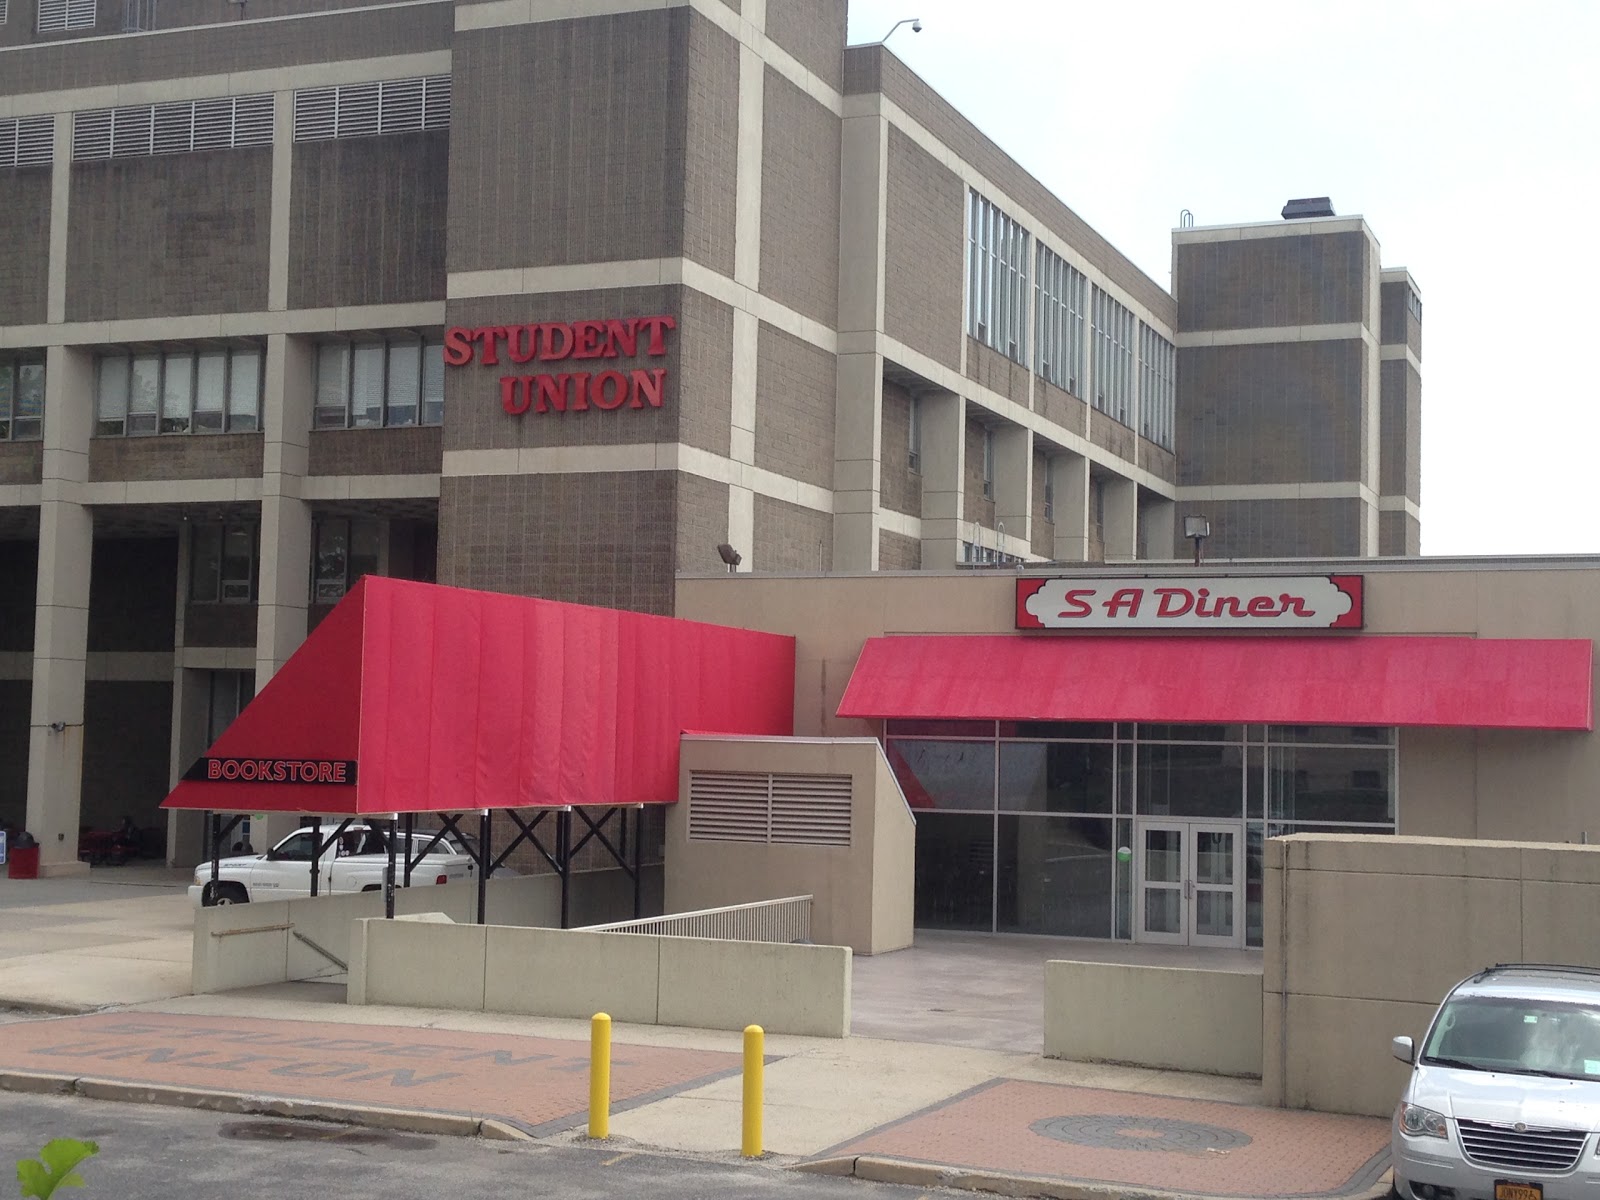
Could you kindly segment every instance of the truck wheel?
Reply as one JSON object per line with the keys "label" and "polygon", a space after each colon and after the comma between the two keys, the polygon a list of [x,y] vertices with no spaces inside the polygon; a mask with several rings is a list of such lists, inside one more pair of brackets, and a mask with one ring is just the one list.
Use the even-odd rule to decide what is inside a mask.
{"label": "truck wheel", "polygon": [[243,886],[235,882],[207,883],[202,893],[202,906],[207,907],[248,903],[249,899],[248,894]]}

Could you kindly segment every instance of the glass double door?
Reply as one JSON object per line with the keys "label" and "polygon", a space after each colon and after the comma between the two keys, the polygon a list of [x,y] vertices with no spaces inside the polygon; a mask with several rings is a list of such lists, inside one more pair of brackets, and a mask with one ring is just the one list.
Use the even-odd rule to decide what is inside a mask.
{"label": "glass double door", "polygon": [[1136,825],[1136,942],[1235,947],[1243,945],[1242,901],[1243,849],[1243,822],[1160,819],[1140,819]]}

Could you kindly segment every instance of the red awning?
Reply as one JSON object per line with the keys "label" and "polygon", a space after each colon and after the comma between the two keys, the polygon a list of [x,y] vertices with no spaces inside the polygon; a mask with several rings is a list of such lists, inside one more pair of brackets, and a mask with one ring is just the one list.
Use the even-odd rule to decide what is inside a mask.
{"label": "red awning", "polygon": [[1200,637],[1052,637],[955,635],[878,637],[867,640],[837,711],[840,717],[877,718],[1377,725],[1592,730],[1592,643],[1587,640],[1505,640],[1421,636],[1296,638]]}
{"label": "red awning", "polygon": [[165,808],[355,814],[671,802],[678,794],[679,738],[684,731],[788,736],[793,733],[794,639],[670,618],[367,576],[324,620],[164,801]]}

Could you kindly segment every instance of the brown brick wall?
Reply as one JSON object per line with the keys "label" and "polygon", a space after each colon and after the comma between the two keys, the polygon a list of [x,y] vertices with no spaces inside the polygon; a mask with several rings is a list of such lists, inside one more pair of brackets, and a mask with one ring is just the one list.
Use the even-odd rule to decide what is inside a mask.
{"label": "brown brick wall", "polygon": [[1036,450],[1033,454],[1033,470],[1031,494],[1031,526],[1030,547],[1033,554],[1049,559],[1054,559],[1055,526],[1053,521],[1047,521],[1045,517],[1045,497],[1050,461],[1047,455]]}
{"label": "brown brick wall", "polygon": [[252,433],[206,435],[195,434],[139,437],[93,437],[89,446],[88,476],[91,481],[112,480],[154,480],[231,478],[260,478],[263,467],[263,435]]}
{"label": "brown brick wall", "polygon": [[1176,306],[1171,296],[1131,262],[931,88],[891,52],[877,45],[847,50],[845,60],[846,94],[862,94],[880,90],[963,159],[1044,222],[1046,226],[1124,291],[1151,310],[1158,320],[1170,328],[1176,323]]}
{"label": "brown brick wall", "polygon": [[813,572],[830,570],[832,565],[832,516],[757,494],[754,499],[755,561],[763,571],[792,571]]}
{"label": "brown brick wall", "polygon": [[673,606],[676,533],[677,476],[671,472],[604,473],[507,476],[447,477],[441,481],[438,580],[445,584],[670,615]]}
{"label": "brown brick wall", "polygon": [[1036,399],[1037,410],[1046,420],[1082,436],[1086,434],[1088,405],[1064,390],[1040,379]]}
{"label": "brown brick wall", "polygon": [[[728,307],[676,286],[492,297],[453,301],[447,305],[447,325],[472,327],[672,315],[679,326],[665,335],[666,355],[652,358],[646,353],[647,339],[641,338],[638,357],[511,364],[501,347],[499,366],[481,365],[476,343],[474,360],[460,367],[446,367],[444,449],[630,444],[679,441],[680,431],[714,443],[716,415],[720,407],[722,427],[727,425],[731,372],[732,316]],[[627,373],[633,369],[665,369],[662,407],[555,412],[509,415],[502,408],[499,380],[503,375],[585,373],[614,369]]]}
{"label": "brown brick wall", "polygon": [[1185,332],[1354,322],[1363,320],[1367,297],[1369,263],[1368,240],[1360,231],[1199,243],[1180,243],[1175,247],[1173,292],[1178,298],[1178,324]]}
{"label": "brown brick wall", "polygon": [[1352,499],[1293,499],[1218,501],[1178,504],[1175,525],[1180,532],[1186,515],[1206,515],[1212,532],[1205,545],[1205,555],[1210,559],[1273,557],[1354,557],[1360,553],[1364,518],[1360,501]]}
{"label": "brown brick wall", "polygon": [[831,328],[837,324],[839,251],[841,123],[837,117],[771,68],[765,70],[760,279],[762,293]]}
{"label": "brown brick wall", "polygon": [[756,420],[754,444],[755,466],[823,488],[832,488],[835,447],[834,427],[837,393],[835,356],[763,322],[759,328]]}
{"label": "brown brick wall", "polygon": [[690,21],[688,48],[691,93],[695,99],[686,112],[683,254],[729,278],[734,274],[736,211],[740,48],[737,41],[697,13]]}
{"label": "brown brick wall", "polygon": [[92,551],[87,644],[90,651],[129,652],[170,651],[174,645],[174,618],[177,596],[178,541],[177,537],[132,539],[95,539]]}
{"label": "brown brick wall", "polygon": [[690,9],[683,7],[456,33],[453,54],[449,267],[451,271],[665,257],[680,254],[684,243],[685,169]]}
{"label": "brown brick wall", "polygon": [[1138,465],[1166,482],[1177,483],[1177,465],[1174,453],[1141,436],[1138,440]]}
{"label": "brown brick wall", "polygon": [[[922,512],[922,475],[909,469],[909,441],[911,394],[904,388],[886,381],[883,386],[880,468],[880,499],[882,507],[897,512],[920,517]],[[917,556],[920,563],[920,542]]]}
{"label": "brown brick wall", "polygon": [[1383,495],[1404,495],[1420,503],[1420,375],[1404,360],[1384,360],[1381,365],[1380,414],[1380,487]]}
{"label": "brown brick wall", "polygon": [[1379,554],[1385,556],[1420,556],[1420,523],[1407,513],[1399,511],[1380,512]]}
{"label": "brown brick wall", "polygon": [[954,369],[959,367],[963,330],[965,189],[959,178],[918,146],[910,137],[891,125],[888,138],[885,291],[884,327],[888,335]]}
{"label": "brown brick wall", "polygon": [[72,164],[66,312],[67,320],[94,320],[263,310],[267,307],[271,189],[271,148],[246,148]]}
{"label": "brown brick wall", "polygon": [[843,49],[846,38],[846,0],[778,0],[767,5],[766,35],[831,87],[840,90],[843,80]]}
{"label": "brown brick wall", "polygon": [[169,792],[169,764],[172,700],[172,682],[116,682],[88,680],[85,691],[81,824],[98,829],[114,828],[127,816],[140,827],[165,825],[165,816],[158,807]]}
{"label": "brown brick wall", "polygon": [[1104,413],[1096,411],[1089,424],[1091,442],[1130,463],[1134,461],[1138,437],[1134,430]]}
{"label": "brown brick wall", "polygon": [[0,680],[0,760],[8,763],[8,769],[0,772],[0,827],[14,833],[25,827],[31,707],[31,682],[27,680]]}
{"label": "brown brick wall", "polygon": [[967,341],[967,375],[976,382],[1026,407],[1029,403],[1031,373],[1026,366],[968,336]]}
{"label": "brown brick wall", "polygon": [[1381,342],[1386,345],[1405,343],[1420,358],[1421,350],[1421,324],[1411,313],[1408,306],[1408,300],[1411,290],[1408,284],[1401,282],[1391,282],[1381,284]]}
{"label": "brown brick wall", "polygon": [[42,478],[43,441],[24,441],[20,442],[0,442],[0,484],[39,484]]}
{"label": "brown brick wall", "polygon": [[38,543],[30,541],[0,541],[0,652],[18,652],[31,651],[33,647],[37,578]]}
{"label": "brown brick wall", "polygon": [[1178,466],[1180,484],[1279,483],[1354,480],[1360,477],[1365,349],[1360,339],[1258,345],[1179,348],[1178,369],[1183,399],[1178,407],[1175,441],[1182,451]]}
{"label": "brown brick wall", "polygon": [[[975,523],[989,529],[995,528],[995,501],[983,497],[983,449],[985,426],[969,418],[965,425],[965,459],[963,524],[969,529]],[[997,460],[996,475],[999,465]]]}
{"label": "brown brick wall", "polygon": [[[685,473],[677,475],[678,517],[676,532],[676,571],[700,572],[726,570],[715,547],[729,541],[728,522],[728,484]],[[735,546],[742,555],[749,553],[749,547]],[[765,563],[746,563],[763,570]]]}
{"label": "brown brick wall", "polygon": [[438,427],[407,427],[383,429],[319,430],[310,432],[308,475],[347,475],[432,474],[441,471],[442,453],[442,429]]}
{"label": "brown brick wall", "polygon": [[[361,57],[379,57],[448,49],[453,35],[454,11],[450,2],[399,8],[385,4],[383,11],[333,13],[307,20],[263,21],[259,18],[383,2],[374,0],[250,0],[247,20],[238,20],[240,9],[203,0],[161,0],[158,15],[163,34],[133,38],[104,36],[122,30],[124,0],[99,0],[94,40],[83,40],[82,31],[45,36],[36,47],[7,54],[5,88],[16,93],[60,90],[192,76],[220,75],[349,58],[356,47]],[[0,27],[0,46],[35,41],[32,0],[12,0],[10,21]],[[182,29],[177,26],[209,24],[212,28]]]}
{"label": "brown brick wall", "polygon": [[0,222],[0,325],[43,323],[47,320],[47,294],[52,170],[48,167],[28,167],[0,171],[0,211],[6,214]]}
{"label": "brown brick wall", "polygon": [[[186,603],[184,623],[184,645],[203,647],[254,647],[257,640],[257,607],[253,604],[200,604]],[[309,561],[305,566],[309,576],[310,566]]]}
{"label": "brown brick wall", "polygon": [[400,134],[296,143],[293,150],[289,287],[289,305],[295,308],[347,306],[444,299],[445,295],[445,242],[449,131],[431,130]]}
{"label": "brown brick wall", "polygon": [[879,530],[879,571],[921,571],[921,543],[919,539],[885,530]]}

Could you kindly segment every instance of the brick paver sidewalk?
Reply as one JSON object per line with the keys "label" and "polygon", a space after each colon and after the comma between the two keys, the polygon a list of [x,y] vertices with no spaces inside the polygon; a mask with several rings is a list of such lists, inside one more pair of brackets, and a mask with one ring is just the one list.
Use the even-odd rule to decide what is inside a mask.
{"label": "brick paver sidewalk", "polygon": [[[144,1013],[91,1015],[5,1025],[0,1034],[0,1069],[225,1091],[258,1096],[329,1101],[502,1119],[538,1136],[573,1127],[587,1120],[589,1049],[585,1042],[513,1035],[253,1018],[225,1018]],[[629,1108],[721,1078],[740,1069],[739,1054],[617,1044],[612,1047],[612,1109]]]}
{"label": "brick paver sidewalk", "polygon": [[1382,1120],[1003,1079],[997,1079],[828,1151],[822,1158],[865,1156],[1080,1183],[1123,1184],[1199,1196],[1260,1197],[1348,1196],[1374,1186],[1386,1168],[1390,1126]]}

